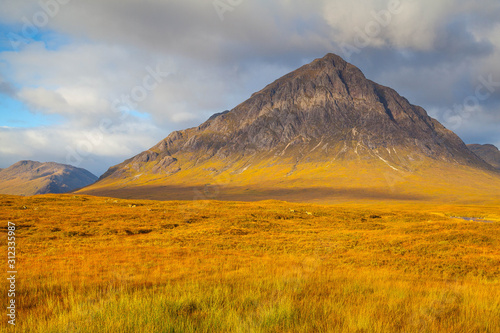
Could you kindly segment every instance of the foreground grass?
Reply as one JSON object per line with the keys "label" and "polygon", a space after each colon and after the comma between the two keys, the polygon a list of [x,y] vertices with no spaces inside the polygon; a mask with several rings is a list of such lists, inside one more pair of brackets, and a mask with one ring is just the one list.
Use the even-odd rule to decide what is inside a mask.
{"label": "foreground grass", "polygon": [[[15,329],[20,332],[497,332],[500,325],[500,210],[494,206],[447,206],[404,204],[320,206],[272,201],[249,203],[219,202],[171,202],[135,201],[67,195],[31,197],[0,196],[2,230],[5,234],[6,221],[16,222],[17,229],[18,283],[17,287],[18,323]],[[484,218],[488,223],[455,219],[451,216]],[[13,331],[4,318],[0,327],[1,331]],[[0,302],[6,305],[7,297],[4,284]],[[0,244],[6,249],[6,237],[1,237]]]}

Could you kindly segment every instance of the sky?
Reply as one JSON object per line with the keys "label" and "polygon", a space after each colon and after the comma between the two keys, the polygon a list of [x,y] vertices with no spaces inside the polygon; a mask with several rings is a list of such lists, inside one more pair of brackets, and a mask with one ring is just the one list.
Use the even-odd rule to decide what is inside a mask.
{"label": "sky", "polygon": [[22,0],[0,0],[0,169],[21,160],[52,161],[82,167],[99,176],[110,167],[151,147],[173,131],[199,125],[215,113],[231,109],[283,75],[330,52],[335,53],[361,69],[367,78],[393,88],[413,104],[423,106],[430,115],[460,136],[465,143],[490,143],[500,147],[500,0],[389,0],[307,0]]}

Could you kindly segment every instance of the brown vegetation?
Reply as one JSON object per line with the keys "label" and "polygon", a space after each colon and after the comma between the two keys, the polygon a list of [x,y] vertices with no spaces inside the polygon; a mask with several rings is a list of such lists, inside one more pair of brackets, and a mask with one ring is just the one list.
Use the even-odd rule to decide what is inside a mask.
{"label": "brown vegetation", "polygon": [[[166,202],[116,199],[74,195],[46,195],[33,197],[0,196],[2,231],[6,231],[7,220],[16,223],[18,267],[18,332],[369,332],[494,332],[500,325],[500,212],[497,205],[447,205],[393,202],[360,204],[320,205],[267,201],[248,203],[210,201],[176,201]],[[452,217],[476,217],[490,222],[468,221]],[[6,294],[2,293],[0,302],[6,303]],[[0,330],[7,331],[5,319]],[[6,236],[0,239],[5,249]]]}

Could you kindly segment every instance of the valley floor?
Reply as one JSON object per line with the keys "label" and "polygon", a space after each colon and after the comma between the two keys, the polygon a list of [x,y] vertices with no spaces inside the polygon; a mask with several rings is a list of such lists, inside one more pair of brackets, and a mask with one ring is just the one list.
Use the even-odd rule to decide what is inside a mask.
{"label": "valley floor", "polygon": [[[15,223],[17,268],[16,292],[17,316],[15,329],[9,326],[5,314],[0,331],[45,332],[497,332],[500,324],[500,210],[497,205],[450,205],[393,201],[320,205],[271,201],[246,202],[129,200],[68,194],[27,197],[0,195],[1,246],[7,248],[7,221]],[[3,282],[0,304],[7,304],[7,283]]]}

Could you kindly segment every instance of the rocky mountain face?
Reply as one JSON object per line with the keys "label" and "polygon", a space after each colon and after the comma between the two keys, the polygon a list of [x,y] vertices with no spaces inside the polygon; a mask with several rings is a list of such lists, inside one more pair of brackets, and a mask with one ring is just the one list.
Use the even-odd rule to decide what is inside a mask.
{"label": "rocky mountain face", "polygon": [[350,166],[338,179],[370,173],[374,175],[365,179],[385,178],[387,171],[410,172],[433,163],[472,167],[492,171],[492,167],[469,150],[459,137],[429,116],[423,108],[411,104],[392,89],[368,80],[359,69],[336,55],[327,54],[273,82],[231,110],[216,114],[198,127],[173,132],[154,147],[109,169],[96,184],[96,188],[112,184],[124,187],[145,184],[188,184],[209,183],[218,177],[230,178],[232,182],[249,184],[273,180],[283,185],[293,179],[295,183],[322,176],[320,183],[333,182],[338,170]]}
{"label": "rocky mountain face", "polygon": [[498,170],[500,170],[500,153],[499,149],[495,146],[491,144],[470,144],[466,146],[478,156],[486,162]]}
{"label": "rocky mountain face", "polygon": [[53,193],[65,193],[94,183],[98,179],[95,175],[84,169],[62,164],[51,162],[43,163],[32,161],[20,161],[7,168],[0,171],[0,194],[31,195]]}

